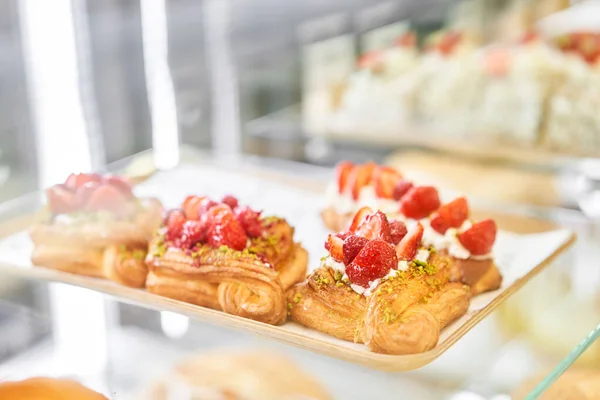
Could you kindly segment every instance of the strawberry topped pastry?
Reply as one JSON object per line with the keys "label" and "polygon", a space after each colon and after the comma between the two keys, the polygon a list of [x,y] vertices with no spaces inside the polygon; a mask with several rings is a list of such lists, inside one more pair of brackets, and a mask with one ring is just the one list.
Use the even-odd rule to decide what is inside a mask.
{"label": "strawberry topped pastry", "polygon": [[70,175],[63,184],[58,184],[46,190],[47,204],[47,218],[32,227],[30,234],[34,247],[32,262],[36,265],[88,276],[107,278],[131,287],[144,287],[148,268],[144,264],[148,243],[160,223],[162,206],[157,199],[139,199],[134,195],[132,185],[126,178],[83,173]]}
{"label": "strawberry topped pastry", "polygon": [[271,324],[282,324],[286,318],[285,290],[305,278],[308,260],[308,254],[302,246],[294,241],[294,228],[284,219],[272,216],[264,216],[262,212],[240,204],[236,198],[229,195],[218,201],[202,196],[188,196],[179,209],[170,210],[165,215],[163,223],[151,243],[146,262],[150,270],[147,281],[147,291],[178,300]]}
{"label": "strawberry topped pastry", "polygon": [[437,345],[441,329],[466,313],[473,295],[498,288],[502,279],[491,259],[481,260],[461,259],[451,256],[442,239],[440,248],[426,238],[427,230],[435,230],[438,236],[451,235],[473,255],[483,256],[489,254],[495,238],[495,224],[490,220],[473,223],[465,227],[468,216],[468,207],[463,197],[441,207],[437,193],[428,188],[423,189],[417,186],[410,189],[402,196],[401,206],[404,220],[389,218],[382,212],[365,206],[358,210],[345,230],[328,236],[324,244],[327,254],[322,259],[320,267],[308,276],[305,282],[297,285],[287,292],[291,318],[304,325],[346,340],[365,344],[374,352],[390,354],[413,354],[429,350]]}

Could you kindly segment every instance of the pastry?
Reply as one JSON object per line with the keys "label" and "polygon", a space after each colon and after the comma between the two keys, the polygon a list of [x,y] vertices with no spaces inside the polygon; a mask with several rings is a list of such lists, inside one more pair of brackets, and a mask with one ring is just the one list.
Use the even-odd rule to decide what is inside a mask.
{"label": "pastry", "polygon": [[282,324],[286,318],[285,290],[305,278],[308,259],[308,254],[302,246],[294,241],[294,230],[284,219],[276,217],[266,217],[246,206],[239,206],[237,200],[228,195],[220,204],[204,197],[190,196],[184,201],[181,210],[171,210],[166,217],[164,225],[152,241],[146,261],[150,271],[146,284],[148,291],[164,296],[271,324]]}
{"label": "pastry", "polygon": [[19,400],[108,400],[106,397],[85,387],[77,382],[64,379],[58,379],[37,377],[31,378],[21,381],[10,382],[10,381],[0,383],[0,398],[4,399]]}
{"label": "pastry", "polygon": [[185,398],[191,400],[219,399],[236,400],[298,400],[302,399],[321,400],[333,399],[318,382],[285,357],[267,352],[236,352],[223,350],[191,358],[183,362],[157,384],[140,397],[145,400],[161,400]]}
{"label": "pastry", "polygon": [[502,278],[492,258],[491,252],[496,236],[496,224],[491,220],[473,222],[468,220],[469,212],[467,201],[461,197],[441,207],[437,192],[433,187],[411,187],[400,199],[400,214],[390,218],[383,212],[364,207],[357,212],[348,228],[336,234],[329,234],[325,246],[329,254],[322,259],[321,266],[308,276],[307,280],[287,291],[291,319],[302,324],[342,339],[366,344],[374,352],[390,354],[412,354],[426,351],[436,347],[442,328],[466,313],[472,295],[499,288]]}
{"label": "pastry", "polygon": [[147,269],[144,263],[149,239],[160,224],[161,218],[161,203],[155,199],[139,199],[134,196],[131,185],[123,178],[112,176],[102,176],[95,174],[71,174],[64,184],[55,185],[46,191],[49,215],[42,221],[33,226],[29,233],[34,245],[32,260],[34,265],[46,267],[82,275],[110,279],[130,287],[143,287],[146,279]]}

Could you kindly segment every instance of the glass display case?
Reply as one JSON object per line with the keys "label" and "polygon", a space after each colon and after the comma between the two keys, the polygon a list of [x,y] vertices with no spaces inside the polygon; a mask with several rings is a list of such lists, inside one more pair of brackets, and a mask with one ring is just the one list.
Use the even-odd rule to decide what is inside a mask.
{"label": "glass display case", "polygon": [[[579,398],[600,379],[600,271],[595,265],[600,256],[599,125],[589,106],[597,94],[598,57],[575,65],[581,74],[562,81],[542,102],[545,111],[538,115],[526,100],[539,99],[533,87],[524,95],[519,84],[548,76],[490,78],[475,68],[481,86],[472,98],[487,100],[471,115],[495,118],[447,122],[456,109],[407,95],[420,122],[432,122],[437,116],[450,131],[428,136],[431,126],[403,127],[403,131],[370,129],[390,107],[355,98],[350,113],[368,120],[349,122],[340,118],[352,84],[360,84],[365,71],[357,63],[361,56],[394,50],[414,33],[416,46],[425,51],[429,35],[450,26],[477,32],[480,46],[468,54],[470,69],[480,55],[514,39],[512,30],[527,34],[533,25],[552,38],[582,29],[580,22],[558,34],[552,29],[579,18],[555,12],[571,5],[564,1],[430,1],[372,0],[284,2],[272,0],[187,0],[125,1],[61,0],[46,2],[7,0],[0,7],[0,238],[8,235],[14,222],[24,229],[44,201],[40,191],[74,171],[116,171],[138,176],[190,163],[253,175],[265,181],[292,183],[295,188],[320,193],[333,175],[332,165],[342,159],[383,162],[443,188],[467,193],[474,207],[497,214],[508,231],[535,232],[545,227],[567,227],[578,235],[576,244],[512,296],[440,358],[420,370],[400,373],[382,372],[256,336],[79,287],[28,277],[0,269],[0,382],[36,376],[72,377],[114,399],[191,399],[190,383],[177,374],[185,363],[230,353],[284,356],[334,399],[392,398],[461,400],[476,399],[565,398],[565,390]],[[522,138],[481,143],[466,126],[497,127],[512,121],[526,123],[533,114],[535,128]],[[553,60],[558,71],[564,60],[538,42],[526,46]],[[576,150],[560,151],[563,141],[546,146],[546,134],[574,143]],[[449,69],[428,70],[452,88]],[[369,83],[385,78],[385,71],[367,68]],[[392,122],[407,117],[392,106]],[[400,88],[434,93],[437,88],[407,87]],[[581,92],[583,101],[579,109],[572,104]],[[349,128],[346,133],[330,130],[333,125]],[[321,129],[325,114],[329,130]],[[571,123],[578,135],[569,137]]]}

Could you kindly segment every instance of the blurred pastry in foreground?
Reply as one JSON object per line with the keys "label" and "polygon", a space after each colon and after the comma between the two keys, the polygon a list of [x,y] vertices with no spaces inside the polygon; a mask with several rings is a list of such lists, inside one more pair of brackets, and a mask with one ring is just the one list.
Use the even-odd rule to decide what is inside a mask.
{"label": "blurred pastry in foreground", "polygon": [[21,400],[108,400],[108,398],[83,386],[79,383],[71,380],[36,377],[27,379],[22,381],[8,382],[4,382],[0,383],[0,399]]}
{"label": "blurred pastry in foreground", "polygon": [[[568,370],[539,397],[540,400],[591,400],[600,398],[600,371],[594,370]],[[519,387],[513,394],[512,400],[520,400],[528,398],[528,396],[534,389],[548,375],[544,374],[528,380]]]}
{"label": "blurred pastry in foreground", "polygon": [[162,206],[157,199],[140,199],[135,196],[131,184],[124,178],[113,176],[103,176],[96,174],[71,174],[63,184],[54,185],[46,191],[49,213],[46,219],[34,225],[29,233],[34,245],[32,264],[76,274],[110,279],[131,287],[143,287],[146,281],[147,269],[144,263],[149,239],[160,224]]}
{"label": "blurred pastry in foreground", "polygon": [[244,400],[326,400],[333,399],[314,378],[308,375],[285,357],[263,352],[218,352],[191,358],[176,366],[173,371],[169,374],[140,398],[146,400],[166,400],[170,399],[203,400],[209,399]]}

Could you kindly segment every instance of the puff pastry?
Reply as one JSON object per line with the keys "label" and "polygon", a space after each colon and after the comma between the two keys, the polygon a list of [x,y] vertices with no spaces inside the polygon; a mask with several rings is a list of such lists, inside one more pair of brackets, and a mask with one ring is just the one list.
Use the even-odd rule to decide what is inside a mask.
{"label": "puff pastry", "polygon": [[[178,211],[177,218],[167,219],[165,226],[151,242],[146,262],[149,269],[146,285],[149,292],[270,324],[282,324],[286,319],[286,305],[285,290],[305,278],[307,266],[308,255],[305,249],[293,240],[294,230],[284,219],[273,217],[263,218],[248,208],[232,208],[225,203],[212,205],[199,212],[190,207],[187,200],[188,206],[184,205],[184,211]],[[170,234],[182,223],[181,234]],[[209,200],[199,202],[207,206]]]}
{"label": "puff pastry", "polygon": [[34,245],[31,262],[36,265],[82,275],[110,279],[130,287],[144,287],[148,269],[143,262],[146,256],[148,241],[161,223],[161,204],[155,199],[140,200],[134,197],[130,186],[125,180],[115,177],[103,177],[93,174],[70,175],[65,184],[55,186],[47,190],[48,206],[51,215],[31,228],[30,237]]}
{"label": "puff pastry", "polygon": [[[424,352],[436,347],[443,328],[466,313],[472,296],[499,287],[502,277],[491,256],[491,250],[496,234],[496,227],[492,220],[473,222],[468,220],[468,205],[462,197],[441,207],[432,200],[438,195],[432,188],[420,191],[417,186],[417,194],[407,191],[412,203],[402,207],[406,213],[421,218],[412,220],[388,219],[385,213],[364,207],[359,210],[344,231],[329,236],[325,244],[329,254],[322,259],[321,266],[308,276],[306,281],[291,288],[287,293],[291,319],[304,325],[345,340],[363,343],[374,352],[399,355]],[[422,215],[430,215],[426,222]]]}

